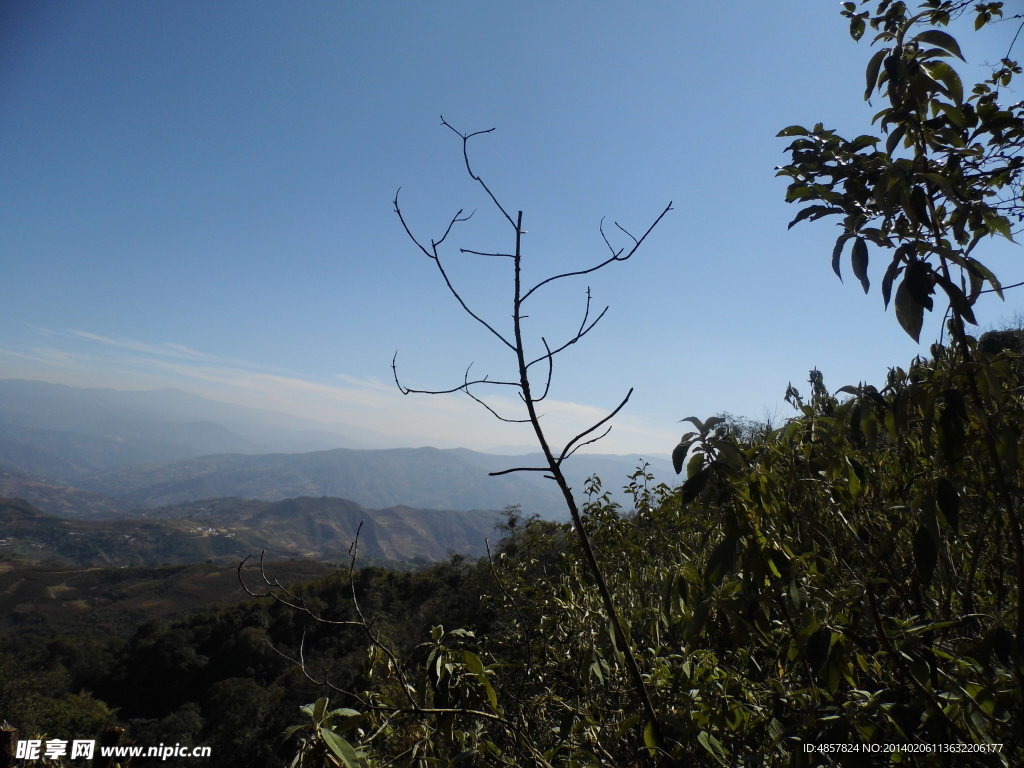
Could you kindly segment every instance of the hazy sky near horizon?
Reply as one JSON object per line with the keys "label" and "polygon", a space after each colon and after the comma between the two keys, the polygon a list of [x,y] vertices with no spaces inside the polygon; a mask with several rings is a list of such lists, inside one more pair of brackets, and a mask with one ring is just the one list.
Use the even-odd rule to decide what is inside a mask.
{"label": "hazy sky near horizon", "polygon": [[[773,173],[786,158],[780,128],[820,121],[849,135],[871,132],[872,108],[861,100],[869,44],[850,41],[837,3],[805,0],[783,3],[576,2],[302,3],[5,0],[0,10],[0,250],[6,288],[0,310],[0,377],[131,389],[169,386],[229,402],[279,410],[380,434],[383,444],[502,449],[533,448],[524,429],[500,423],[462,395],[403,397],[390,379],[396,349],[403,382],[424,389],[456,386],[467,368],[499,380],[515,376],[511,358],[449,296],[433,264],[409,241],[391,207],[398,186],[407,221],[422,241],[438,238],[459,208],[477,214],[451,234],[445,264],[469,304],[501,329],[509,325],[510,261],[460,254],[458,248],[503,252],[513,247],[512,230],[464,171],[460,140],[440,124],[440,114],[463,132],[497,128],[469,144],[473,164],[509,211],[524,211],[526,281],[589,266],[606,257],[599,221],[619,246],[627,243],[612,221],[639,235],[672,200],[673,208],[634,258],[583,278],[560,281],[530,300],[528,327],[533,355],[574,333],[591,286],[594,313],[612,307],[593,333],[557,358],[546,424],[560,443],[614,407],[631,386],[636,391],[599,451],[669,454],[689,415],[786,413],[781,394],[818,366],[830,386],[881,380],[891,365],[905,365],[938,336],[939,318],[929,318],[920,347],[903,333],[875,290],[865,297],[855,279],[840,283],[828,267],[834,230],[829,222],[785,228],[798,209],[784,203],[785,182]],[[1017,26],[997,23],[979,33],[962,32],[965,77],[979,79],[1006,50]],[[992,242],[987,261],[1007,284],[1024,276],[1018,247]],[[1006,303],[986,298],[978,315],[983,325],[998,325],[1017,314],[1021,299],[1011,294]],[[495,390],[489,403],[512,416],[518,404],[508,391]],[[877,285],[885,264],[876,257],[869,272]]]}

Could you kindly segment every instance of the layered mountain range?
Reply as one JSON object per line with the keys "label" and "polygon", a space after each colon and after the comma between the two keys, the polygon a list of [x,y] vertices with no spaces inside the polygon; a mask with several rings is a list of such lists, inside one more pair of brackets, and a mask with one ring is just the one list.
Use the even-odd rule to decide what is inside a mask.
{"label": "layered mountain range", "polygon": [[[501,456],[460,449],[413,448],[367,449],[336,447],[349,439],[284,415],[220,403],[173,390],[124,392],[100,389],[83,389],[39,382],[2,380],[0,384],[0,494],[24,498],[50,513],[70,517],[108,517],[137,510],[213,498],[234,497],[271,501],[304,496],[341,498],[369,508],[408,507],[439,510],[499,510],[517,504],[526,513],[554,519],[565,518],[564,504],[554,484],[535,471],[492,477],[488,473],[514,466],[538,466],[540,455]],[[564,468],[578,496],[588,476],[598,474],[615,497],[640,461],[640,457],[586,454],[572,457]],[[648,460],[659,480],[673,477],[665,460]]]}

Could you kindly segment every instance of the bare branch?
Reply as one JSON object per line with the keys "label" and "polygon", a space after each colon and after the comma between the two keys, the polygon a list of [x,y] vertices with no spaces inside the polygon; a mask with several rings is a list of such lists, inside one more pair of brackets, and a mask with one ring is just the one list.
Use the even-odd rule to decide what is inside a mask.
{"label": "bare branch", "polygon": [[475,395],[469,390],[467,384],[463,391],[472,399],[488,411],[500,421],[510,423],[529,423],[530,418],[511,418],[502,416],[491,406],[483,400]]}
{"label": "bare branch", "polygon": [[529,418],[519,419],[510,418],[501,415],[491,406],[471,391],[469,387],[477,385],[489,385],[519,387],[519,382],[492,380],[486,375],[481,379],[470,381],[467,376],[472,364],[467,368],[464,382],[457,386],[441,390],[431,390],[410,388],[401,384],[397,373],[396,352],[392,362],[393,376],[397,387],[403,395],[414,394],[443,395],[463,392],[501,421],[511,423],[524,423],[529,422]]}
{"label": "bare branch", "polygon": [[563,278],[591,273],[598,270],[615,261],[626,261],[638,250],[640,246],[661,220],[672,208],[671,201],[638,240],[634,238],[635,244],[623,257],[621,248],[618,252],[612,250],[612,256],[595,266],[581,270],[559,274],[545,279],[532,287],[521,296],[522,303],[533,293],[544,285]]}
{"label": "bare branch", "polygon": [[[318,623],[337,626],[359,626],[359,621],[327,619],[313,612],[307,605],[304,598],[296,595],[283,586],[276,577],[272,580],[267,576],[264,566],[264,552],[261,552],[259,563],[260,574],[265,584],[270,588],[266,591],[258,593],[251,590],[242,577],[242,569],[252,555],[246,556],[239,564],[237,570],[239,582],[248,595],[259,598],[270,597],[277,602],[298,611],[306,614]],[[282,592],[288,599],[282,597]]]}
{"label": "bare branch", "polygon": [[584,337],[604,316],[610,307],[606,306],[596,319],[587,326],[586,324],[589,314],[591,295],[589,287],[587,288],[587,301],[584,316],[579,329],[576,334],[558,348],[553,351],[549,349],[546,355],[539,357],[527,364],[528,368],[550,356],[557,354],[564,350]]}
{"label": "bare branch", "polygon": [[514,350],[514,346],[498,331],[489,323],[469,307],[452,283],[443,265],[436,247],[444,240],[454,223],[468,219],[470,217],[460,218],[461,210],[453,217],[441,241],[432,242],[432,252],[427,250],[416,238],[412,233],[405,220],[398,202],[398,192],[393,201],[395,211],[399,218],[408,236],[423,253],[433,260],[450,292],[456,299],[465,312],[482,325],[508,347]]}
{"label": "bare branch", "polygon": [[[449,289],[471,317],[482,323],[515,354],[519,376],[518,390],[533,429],[546,463],[543,467],[528,466],[511,468],[490,473],[494,476],[517,472],[540,472],[556,482],[566,503],[589,570],[599,592],[616,640],[625,651],[625,663],[638,698],[653,729],[655,745],[661,740],[659,719],[637,660],[637,656],[624,626],[584,525],[576,500],[561,468],[562,462],[581,448],[599,440],[609,433],[610,427],[595,437],[591,437],[626,405],[632,393],[632,388],[612,412],[570,440],[559,455],[555,455],[542,426],[542,416],[536,407],[549,393],[553,372],[553,357],[588,334],[607,312],[607,306],[594,320],[590,320],[591,293],[588,287],[584,316],[576,333],[554,350],[543,336],[545,354],[527,363],[523,335],[523,303],[536,291],[555,280],[592,273],[615,261],[626,261],[633,255],[672,207],[671,201],[638,239],[616,222],[616,227],[634,242],[629,250],[614,248],[605,233],[602,222],[599,229],[610,254],[608,258],[589,268],[557,274],[542,280],[524,293],[522,283],[522,237],[524,233],[521,210],[514,221],[483,180],[473,172],[468,153],[468,140],[493,129],[467,134],[458,131],[442,118],[442,124],[462,138],[466,169],[471,178],[479,183],[497,208],[514,227],[515,246],[513,254],[461,250],[476,255],[511,257],[513,262],[512,343],[470,310],[452,285],[437,254],[436,244],[432,244],[434,259]],[[548,361],[548,374],[543,393],[538,397],[531,392],[530,367],[544,360]],[[476,383],[491,383],[485,379],[474,383],[469,380],[468,369],[462,385],[438,393],[463,391],[499,418],[503,418],[469,390]],[[404,394],[416,391],[401,385],[398,378],[395,357],[392,362],[396,384]],[[423,713],[429,711],[417,706],[416,711]]]}
{"label": "bare branch", "polygon": [[468,221],[474,215],[475,211],[463,217],[461,216],[463,209],[459,209],[459,211],[452,217],[446,230],[440,239],[435,241],[431,241],[432,248],[436,256],[436,248],[443,243],[450,233],[455,224],[458,223]]}
{"label": "bare branch", "polygon": [[515,258],[514,254],[500,253],[482,252],[464,248],[460,248],[460,253],[493,257],[500,257]]}
{"label": "bare branch", "polygon": [[581,448],[599,441],[609,434],[613,427],[609,426],[601,434],[596,437],[577,445],[563,457],[563,461],[573,455]]}
{"label": "bare branch", "polygon": [[498,476],[518,472],[549,472],[551,468],[548,466],[543,467],[518,467],[497,471],[488,472],[489,476]]}
{"label": "bare branch", "polygon": [[[553,373],[553,356],[555,353],[550,348],[545,337],[542,337],[542,341],[545,347],[547,353],[545,356],[548,361],[548,373],[543,393],[537,398],[535,398],[535,402],[541,402],[547,397],[551,384]],[[526,368],[530,368],[528,364]]]}
{"label": "bare branch", "polygon": [[467,367],[466,378],[462,384],[447,389],[435,390],[430,390],[410,388],[400,383],[397,373],[397,350],[393,357],[392,365],[393,375],[396,385],[403,394],[427,394],[431,395],[452,394],[457,392],[464,391],[467,386],[471,386],[487,384],[488,385],[520,387],[519,382],[496,380],[492,380],[486,374],[482,379],[468,380],[468,372],[472,366],[472,363]]}
{"label": "bare branch", "polygon": [[[1024,282],[1018,282],[1013,284],[1005,285],[1001,285],[999,290],[1004,291],[1023,286]],[[978,291],[979,294],[982,294],[996,292],[997,289],[993,288]]]}
{"label": "bare branch", "polygon": [[354,540],[350,546],[349,583],[351,591],[351,601],[363,629],[371,644],[379,648],[387,656],[397,675],[402,689],[405,695],[411,703],[414,709],[419,710],[420,706],[413,695],[415,688],[410,685],[403,669],[391,649],[381,641],[374,632],[363,614],[358,601],[355,585],[355,564],[357,559],[359,538],[364,521],[360,521]]}
{"label": "bare branch", "polygon": [[464,134],[456,129],[444,119],[442,114],[441,119],[442,125],[447,127],[462,139],[463,145],[463,152],[466,169],[470,177],[481,185],[498,209],[515,229],[516,223],[500,203],[482,178],[474,173],[471,166],[468,154],[468,140],[476,136],[493,132],[494,128],[474,132],[468,134]]}
{"label": "bare branch", "polygon": [[616,227],[630,238],[631,238],[636,246],[638,246],[639,242],[635,236],[634,236],[617,222],[614,223]]}
{"label": "bare branch", "polygon": [[351,697],[360,703],[360,705],[368,709],[374,709],[375,707],[357,693],[339,687],[327,679],[319,680],[314,677],[309,671],[305,661],[304,654],[305,631],[300,640],[299,658],[295,659],[282,651],[267,640],[266,645],[277,654],[299,668],[306,678],[316,685],[320,685],[325,686],[335,691]]}
{"label": "bare branch", "polygon": [[623,249],[615,250],[608,239],[603,227],[605,217],[602,217],[599,224],[599,231],[605,243],[612,255],[613,260],[621,254]]}
{"label": "bare branch", "polygon": [[634,388],[630,388],[626,395],[617,407],[605,417],[569,441],[565,446],[558,459],[559,465],[568,455],[573,445],[589,434],[596,430],[615,416],[626,404],[630,398]]}
{"label": "bare branch", "polygon": [[393,209],[398,216],[403,227],[407,235],[414,244],[429,258],[433,259],[435,256],[422,245],[412,232],[404,218],[398,201],[401,188],[400,186],[396,191],[393,201]]}

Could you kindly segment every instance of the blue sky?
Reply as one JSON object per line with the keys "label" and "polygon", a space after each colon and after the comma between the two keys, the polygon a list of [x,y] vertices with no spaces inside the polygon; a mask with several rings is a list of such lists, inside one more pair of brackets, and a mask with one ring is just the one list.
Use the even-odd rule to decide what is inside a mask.
{"label": "blue sky", "polygon": [[[883,380],[887,368],[928,351],[905,336],[875,291],[866,298],[855,281],[840,283],[828,268],[834,230],[828,222],[785,230],[796,210],[783,202],[785,182],[773,176],[786,143],[774,136],[785,125],[820,121],[852,135],[870,131],[871,108],[860,100],[868,46],[850,41],[837,3],[523,2],[519,3],[219,2],[50,2],[7,0],[0,11],[0,258],[6,288],[0,310],[0,376],[132,389],[164,386],[379,432],[384,443],[509,450],[530,445],[528,433],[499,423],[464,397],[402,397],[391,382],[390,361],[396,349],[404,381],[426,389],[454,386],[467,368],[502,379],[512,375],[511,360],[453,304],[433,266],[407,239],[390,205],[398,186],[407,221],[424,240],[439,236],[454,211],[478,209],[473,220],[452,233],[452,245],[486,251],[511,249],[509,228],[463,172],[460,140],[440,125],[439,114],[463,131],[497,128],[471,143],[473,164],[510,211],[523,210],[527,279],[589,266],[606,253],[597,228],[602,216],[641,233],[671,199],[674,207],[635,258],[592,276],[560,282],[529,310],[533,349],[574,331],[590,285],[596,309],[612,306],[600,326],[558,360],[546,425],[568,437],[615,406],[631,385],[635,395],[600,450],[668,454],[689,415],[786,413],[781,394],[817,365],[830,385]],[[464,256],[453,249],[445,262],[468,301],[499,326],[510,317],[508,260]],[[965,77],[983,78],[986,63],[1004,54],[1016,26],[1004,24],[964,35]],[[1024,277],[1017,247],[993,242],[984,249],[1004,283]],[[1020,302],[985,302],[978,316],[985,326],[1014,318]],[[939,331],[936,317],[921,336],[930,343]],[[517,405],[500,391],[495,407]]]}

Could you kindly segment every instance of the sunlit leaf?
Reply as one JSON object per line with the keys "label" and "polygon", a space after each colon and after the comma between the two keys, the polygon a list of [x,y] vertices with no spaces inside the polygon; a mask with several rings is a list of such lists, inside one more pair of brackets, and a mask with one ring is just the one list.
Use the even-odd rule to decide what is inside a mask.
{"label": "sunlit leaf", "polygon": [[962,60],[966,61],[963,56],[956,40],[949,34],[940,30],[933,29],[922,32],[914,37],[920,43],[924,43],[937,46],[951,53]]}
{"label": "sunlit leaf", "polygon": [[963,103],[963,85],[958,75],[950,65],[943,61],[921,62],[922,69],[936,82],[942,84],[950,97],[958,107]]}
{"label": "sunlit leaf", "polygon": [[780,131],[777,135],[777,137],[805,136],[810,134],[805,127],[798,125],[792,125]]}
{"label": "sunlit leaf", "polygon": [[330,729],[320,728],[320,736],[324,743],[330,750],[342,763],[347,768],[362,768],[362,762],[358,754],[350,743]]}

